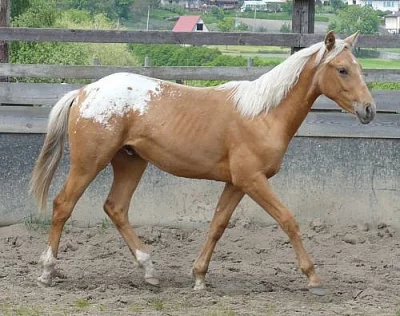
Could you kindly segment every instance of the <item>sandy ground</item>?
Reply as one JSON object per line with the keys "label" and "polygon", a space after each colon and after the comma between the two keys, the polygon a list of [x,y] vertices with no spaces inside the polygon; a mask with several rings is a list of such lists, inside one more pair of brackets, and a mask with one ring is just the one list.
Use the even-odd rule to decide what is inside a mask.
{"label": "sandy ground", "polygon": [[206,229],[186,230],[142,227],[136,230],[151,251],[162,284],[158,289],[144,283],[142,271],[134,265],[130,252],[114,227],[105,221],[99,227],[83,228],[67,225],[61,243],[58,265],[61,275],[51,288],[37,287],[35,280],[40,273],[38,259],[45,246],[47,238],[47,227],[22,224],[0,228],[0,315],[225,315],[400,315],[400,233],[383,223],[377,226],[331,227],[317,220],[309,225],[301,225],[306,248],[311,252],[320,275],[325,281],[329,294],[322,297],[313,295],[306,290],[306,279],[298,270],[293,251],[284,234],[275,226],[260,227],[251,223],[238,221],[230,226],[218,245],[207,277],[208,291],[195,292],[191,289],[193,282],[190,272],[191,266],[205,238]]}

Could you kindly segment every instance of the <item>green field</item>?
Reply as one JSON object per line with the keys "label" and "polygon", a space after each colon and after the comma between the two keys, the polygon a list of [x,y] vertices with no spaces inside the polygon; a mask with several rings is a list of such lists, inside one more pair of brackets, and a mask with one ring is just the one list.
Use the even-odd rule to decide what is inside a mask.
{"label": "green field", "polygon": [[211,48],[215,48],[219,50],[223,53],[227,53],[231,54],[235,53],[240,54],[287,54],[290,52],[290,48],[286,47],[272,46],[244,46],[224,45],[212,45],[207,47]]}
{"label": "green field", "polygon": [[391,60],[383,59],[363,58],[358,58],[358,60],[364,69],[400,69],[400,60]]}

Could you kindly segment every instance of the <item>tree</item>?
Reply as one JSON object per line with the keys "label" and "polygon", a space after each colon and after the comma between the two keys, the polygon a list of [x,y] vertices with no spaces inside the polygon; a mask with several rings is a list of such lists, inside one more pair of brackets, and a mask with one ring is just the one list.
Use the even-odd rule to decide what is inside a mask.
{"label": "tree", "polygon": [[[136,2],[140,0],[80,0],[65,0],[67,1],[62,1],[60,5],[66,10],[70,9],[74,9],[83,10],[87,11],[94,15],[96,14],[103,13],[109,18],[113,19],[122,18],[127,18],[129,15],[131,6]],[[151,3],[157,0],[151,0]]]}
{"label": "tree", "polygon": [[47,27],[52,27],[54,24],[59,13],[56,9],[56,5],[55,1],[46,1],[34,0],[30,2],[31,5],[24,12],[24,13],[17,16],[13,19],[12,26],[21,27],[30,27],[34,28]]}
{"label": "tree", "polygon": [[249,30],[249,29],[248,25],[245,24],[241,22],[240,22],[235,26],[235,30],[240,32],[244,32]]}
{"label": "tree", "polygon": [[12,0],[10,4],[11,4],[11,19],[12,19],[20,15],[26,11],[29,8],[30,4],[29,0]]}
{"label": "tree", "polygon": [[288,1],[284,3],[281,6],[282,11],[285,12],[287,12],[291,17],[293,9],[293,5],[292,1]]}
{"label": "tree", "polygon": [[351,34],[359,31],[363,34],[373,34],[378,32],[379,22],[379,17],[376,11],[369,7],[365,6],[363,7],[354,5],[352,6],[348,6],[338,11],[338,15],[336,21],[332,22],[328,27],[329,30],[333,30],[337,33],[347,34]]}
{"label": "tree", "polygon": [[[76,65],[91,65],[94,57],[98,57],[103,65],[137,65],[137,58],[128,51],[126,44],[76,43],[42,42],[31,42],[15,41],[11,43],[10,56],[10,62],[20,64],[53,64]],[[103,14],[92,15],[88,12],[75,9],[61,12],[56,5],[56,1],[52,0],[30,0],[31,6],[22,13],[14,18],[12,22],[12,26],[23,27],[69,28],[80,29],[112,29],[114,26],[110,19]],[[59,82],[64,80],[58,79],[23,78],[22,81],[35,82]]]}
{"label": "tree", "polygon": [[234,18],[228,17],[230,18],[225,18],[221,20],[221,21],[217,23],[217,27],[220,31],[224,32],[228,32],[232,31],[235,27],[235,22]]}
{"label": "tree", "polygon": [[218,20],[220,20],[224,19],[225,15],[224,11],[222,11],[224,10],[218,7],[214,6],[213,6],[210,13],[214,17]]}
{"label": "tree", "polygon": [[347,6],[346,5],[342,0],[330,0],[330,4],[334,12],[336,12],[341,9],[343,9]]}

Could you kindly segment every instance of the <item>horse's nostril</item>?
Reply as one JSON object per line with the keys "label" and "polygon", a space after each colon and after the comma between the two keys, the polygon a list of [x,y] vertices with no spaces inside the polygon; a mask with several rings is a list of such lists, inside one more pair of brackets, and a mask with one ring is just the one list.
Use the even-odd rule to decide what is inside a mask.
{"label": "horse's nostril", "polygon": [[368,104],[365,109],[367,115],[370,116],[372,113],[372,108],[371,104]]}

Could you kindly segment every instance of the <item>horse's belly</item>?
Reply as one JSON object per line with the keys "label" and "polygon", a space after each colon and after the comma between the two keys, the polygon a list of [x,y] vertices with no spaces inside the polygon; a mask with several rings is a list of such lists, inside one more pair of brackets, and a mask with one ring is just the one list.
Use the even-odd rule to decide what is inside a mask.
{"label": "horse's belly", "polygon": [[228,162],[223,159],[218,153],[205,150],[190,148],[186,148],[185,150],[174,148],[167,148],[156,145],[146,144],[148,145],[138,144],[139,145],[133,146],[138,155],[164,171],[180,177],[203,179],[210,179],[222,181],[228,181],[230,177],[229,174]]}

